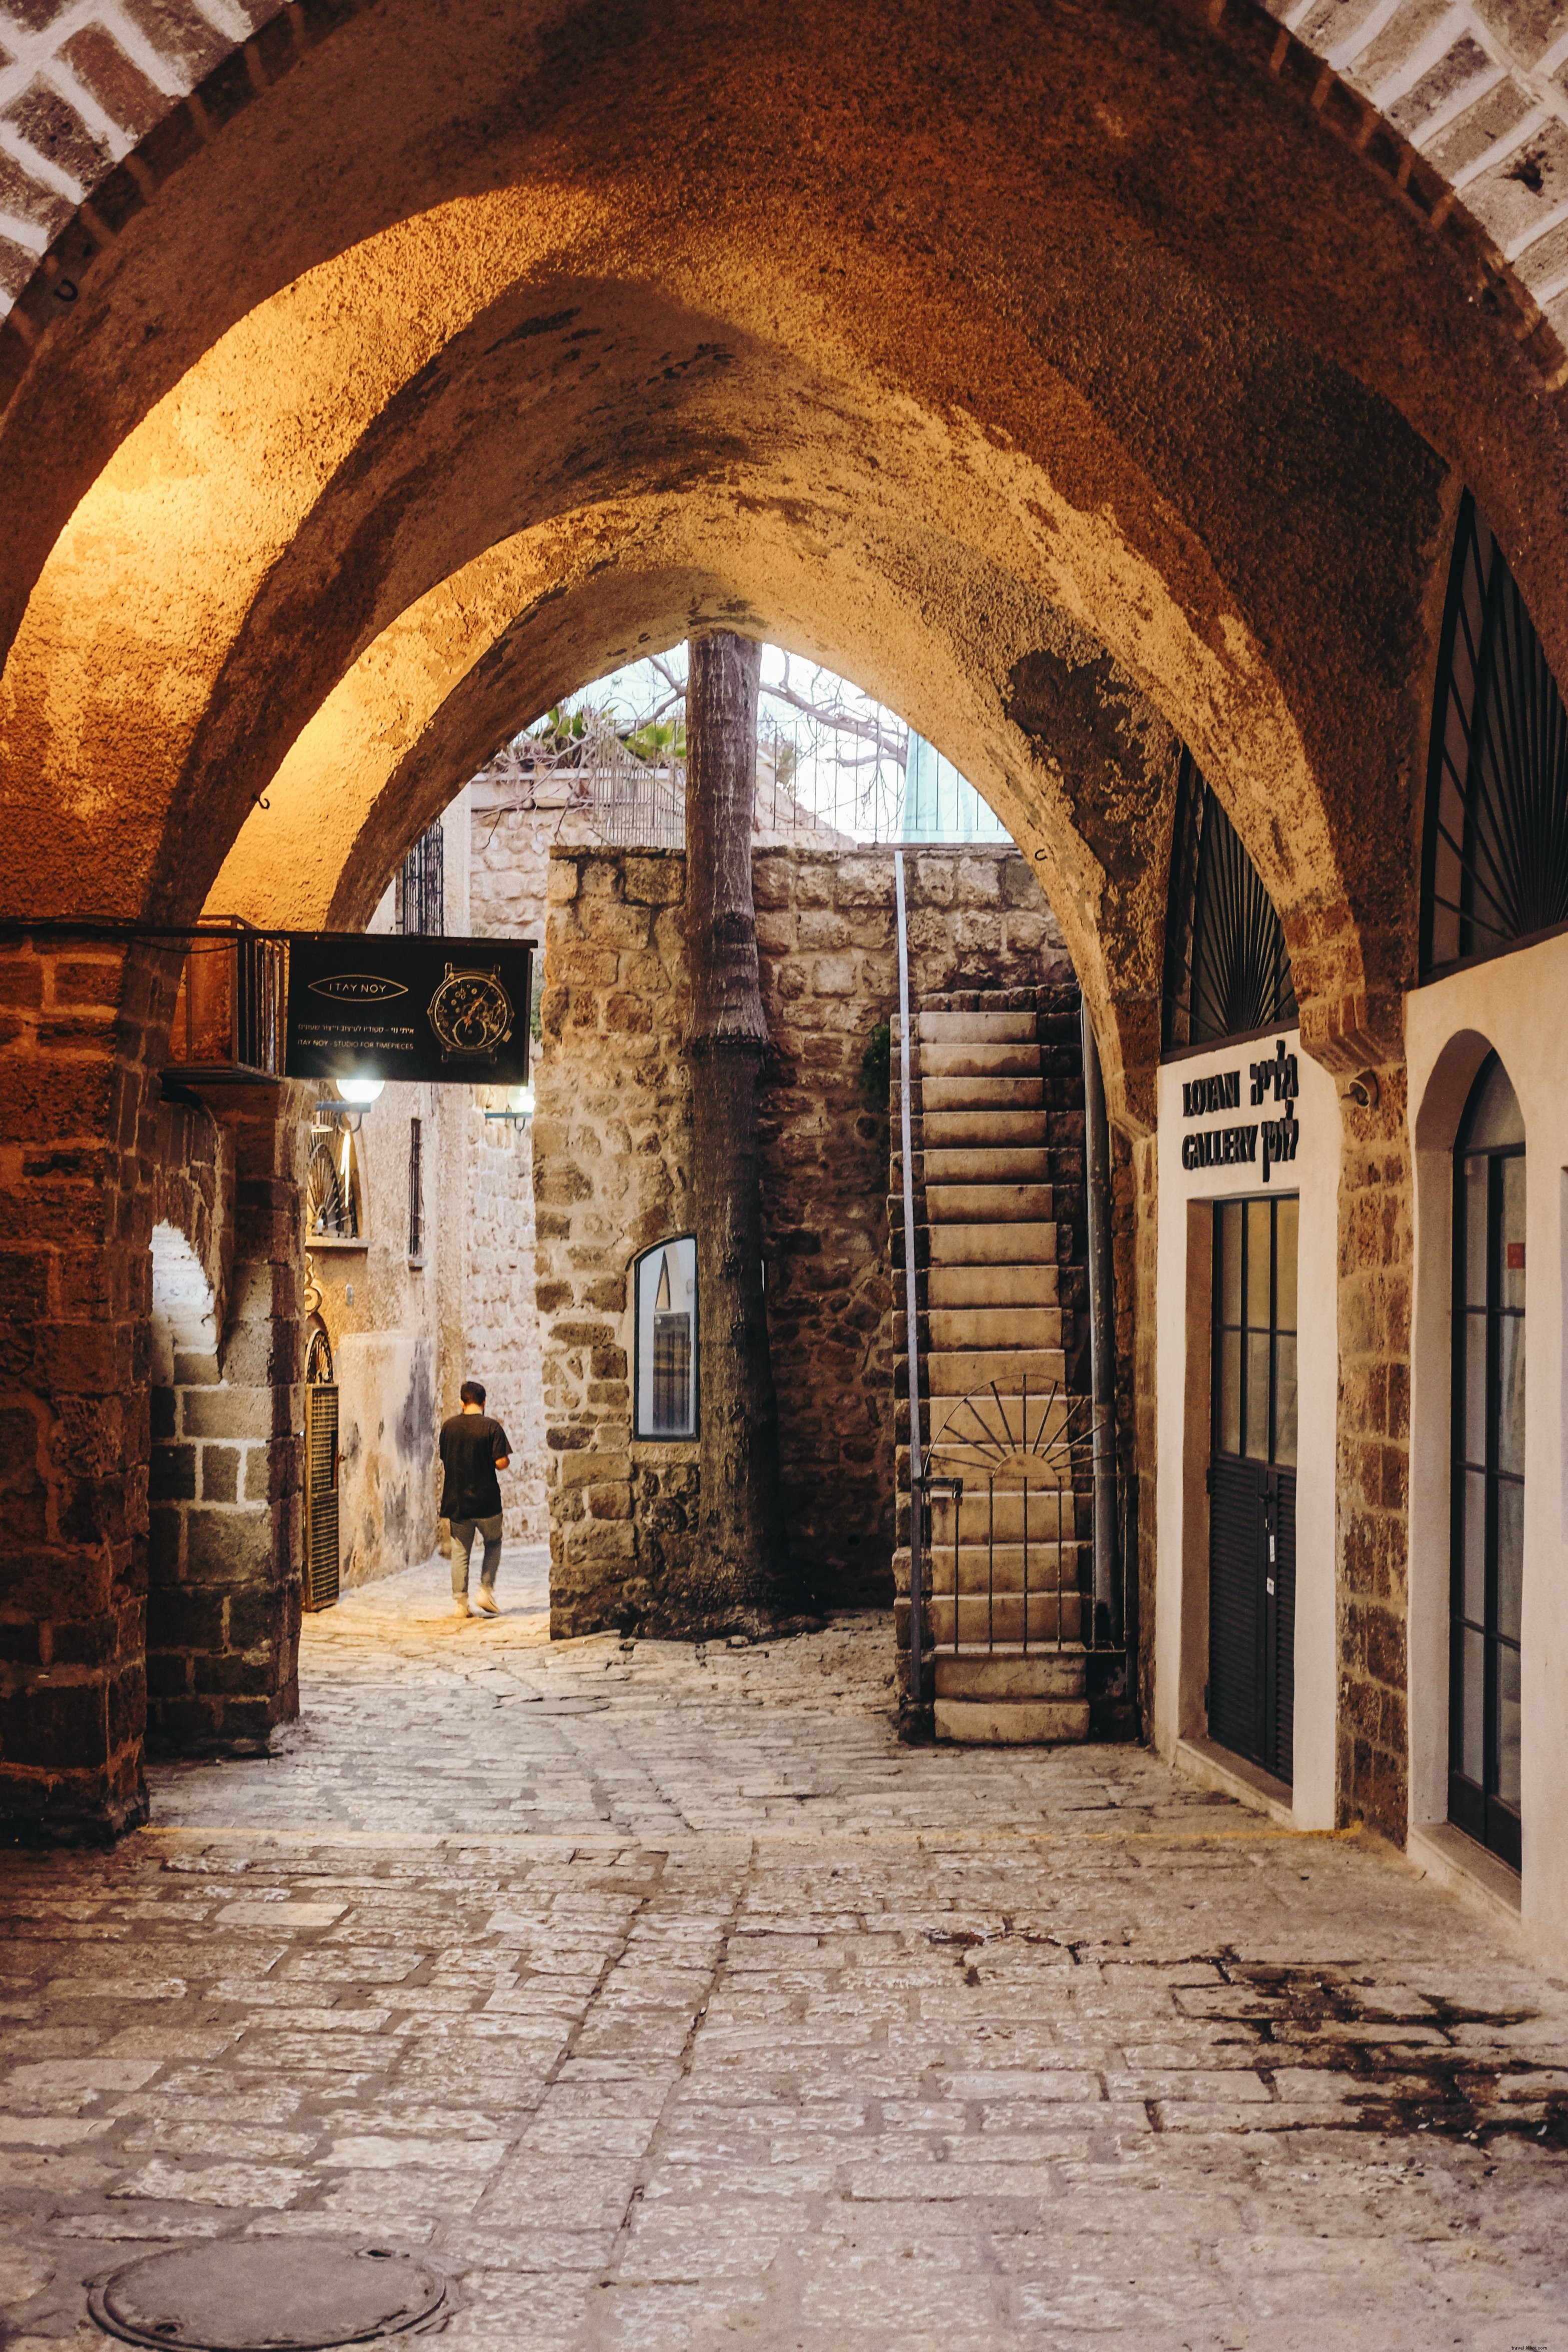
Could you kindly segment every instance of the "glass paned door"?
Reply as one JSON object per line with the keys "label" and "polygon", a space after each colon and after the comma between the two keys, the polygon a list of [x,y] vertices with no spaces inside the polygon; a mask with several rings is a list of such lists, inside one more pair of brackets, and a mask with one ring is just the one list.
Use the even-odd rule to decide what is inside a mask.
{"label": "glass paned door", "polygon": [[1523,1545],[1525,1349],[1525,1162],[1522,1122],[1506,1074],[1494,1055],[1483,1067],[1469,1104],[1456,1154],[1449,1818],[1517,1871],[1521,1858],[1521,1650]]}
{"label": "glass paned door", "polygon": [[1213,1738],[1288,1782],[1292,1776],[1297,1418],[1297,1253],[1300,1201],[1293,1197],[1221,1202],[1215,1209],[1212,1438],[1209,1472],[1210,1534],[1208,1724]]}

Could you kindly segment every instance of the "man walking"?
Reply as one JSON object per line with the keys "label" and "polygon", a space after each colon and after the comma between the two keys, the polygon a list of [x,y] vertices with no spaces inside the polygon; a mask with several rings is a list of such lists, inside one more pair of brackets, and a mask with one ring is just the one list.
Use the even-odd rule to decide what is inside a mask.
{"label": "man walking", "polygon": [[444,1478],[439,1514],[449,1521],[451,1566],[455,1612],[462,1617],[469,1616],[468,1587],[471,1553],[476,1531],[483,1538],[484,1547],[477,1605],[485,1613],[499,1613],[494,1591],[502,1547],[502,1506],[497,1473],[509,1465],[509,1444],[500,1424],[485,1414],[486,1390],[480,1382],[467,1380],[460,1389],[461,1412],[444,1421],[438,1444]]}

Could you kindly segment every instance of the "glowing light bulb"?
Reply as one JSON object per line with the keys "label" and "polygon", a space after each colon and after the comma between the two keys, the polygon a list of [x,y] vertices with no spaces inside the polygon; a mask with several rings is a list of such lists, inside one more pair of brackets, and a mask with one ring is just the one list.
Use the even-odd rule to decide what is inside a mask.
{"label": "glowing light bulb", "polygon": [[340,1097],[349,1104],[360,1107],[368,1107],[377,1101],[384,1089],[385,1081],[378,1078],[340,1078],[335,1082]]}

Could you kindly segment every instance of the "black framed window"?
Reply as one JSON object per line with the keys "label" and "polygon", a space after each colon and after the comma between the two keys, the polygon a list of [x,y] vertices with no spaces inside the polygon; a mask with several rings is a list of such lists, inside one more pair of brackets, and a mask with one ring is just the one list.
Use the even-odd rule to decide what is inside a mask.
{"label": "black framed window", "polygon": [[415,1117],[410,1122],[409,1174],[409,1228],[408,1255],[411,1260],[418,1260],[423,1255],[423,1141],[422,1120]]}
{"label": "black framed window", "polygon": [[680,1439],[695,1437],[698,1427],[697,1359],[697,1265],[695,1235],[669,1236],[640,1255],[633,1264],[635,1433],[639,1438]]}
{"label": "black framed window", "polygon": [[1213,1386],[1209,1497],[1209,1647],[1207,1710],[1210,1737],[1289,1784],[1293,1772],[1299,1199],[1290,1196],[1218,1202],[1214,1210]]}
{"label": "black framed window", "polygon": [[1568,714],[1511,571],[1472,496],[1466,491],[1458,519],[1440,648],[1429,753],[1422,881],[1420,957],[1423,978],[1468,961],[1485,959],[1568,921]]}
{"label": "black framed window", "polygon": [[1455,1152],[1449,1791],[1449,1819],[1517,1871],[1521,1859],[1521,1646],[1523,1558],[1525,1350],[1525,1137],[1517,1098],[1500,1059],[1493,1054],[1477,1075]]}
{"label": "black framed window", "polygon": [[1213,1450],[1216,1454],[1295,1468],[1297,1457],[1297,1271],[1299,1199],[1291,1197],[1220,1202],[1215,1208]]}
{"label": "black framed window", "polygon": [[1268,892],[1218,799],[1184,747],[1178,778],[1166,936],[1163,1020],[1163,1047],[1167,1054],[1296,1024],[1298,1010],[1283,928]]}

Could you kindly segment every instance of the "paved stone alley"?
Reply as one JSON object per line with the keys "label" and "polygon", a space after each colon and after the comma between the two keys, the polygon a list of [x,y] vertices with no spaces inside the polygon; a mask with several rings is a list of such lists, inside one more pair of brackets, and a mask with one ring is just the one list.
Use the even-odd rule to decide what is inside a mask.
{"label": "paved stone alley", "polygon": [[909,1751],[894,1738],[887,1621],[868,1615],[763,1649],[548,1641],[541,1561],[510,1560],[498,1620],[453,1618],[439,1561],[355,1593],[305,1629],[302,1717],[270,1760],[156,1769],[154,1825],[110,1853],[5,1860],[3,2344],[8,2352],[102,2340],[85,2314],[84,2282],[170,2242],[272,2232],[424,2249],[455,2284],[452,2352],[594,2346],[626,2352],[1135,2344],[1150,2352],[1460,2347],[1496,2352],[1568,2348],[1568,1987],[1500,1949],[1491,1926],[1362,1839],[1294,1836],[1174,1777],[1141,1751]]}

